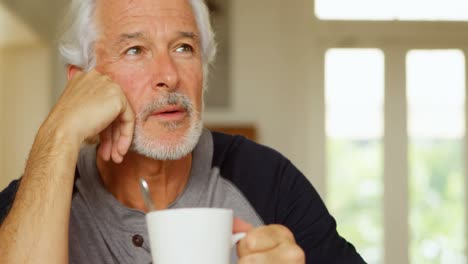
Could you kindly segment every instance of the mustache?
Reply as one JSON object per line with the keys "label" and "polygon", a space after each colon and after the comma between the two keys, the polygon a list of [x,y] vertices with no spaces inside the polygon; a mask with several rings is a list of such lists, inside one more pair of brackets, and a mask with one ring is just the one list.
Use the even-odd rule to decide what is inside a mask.
{"label": "mustache", "polygon": [[177,106],[183,108],[187,112],[189,116],[192,116],[194,111],[193,103],[191,101],[187,96],[181,93],[175,92],[170,93],[166,94],[145,105],[138,115],[137,114],[137,119],[141,120],[145,120],[153,113],[163,108],[170,106]]}

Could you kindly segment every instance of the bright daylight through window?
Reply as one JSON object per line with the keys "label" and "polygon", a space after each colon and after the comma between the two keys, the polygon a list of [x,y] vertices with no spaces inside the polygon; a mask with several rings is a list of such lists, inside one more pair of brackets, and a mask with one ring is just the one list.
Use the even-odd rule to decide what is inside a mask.
{"label": "bright daylight through window", "polygon": [[468,21],[468,1],[464,0],[315,0],[315,14],[319,19],[330,20],[425,20],[448,21]]}
{"label": "bright daylight through window", "polygon": [[463,171],[465,124],[465,61],[464,54],[458,50],[413,50],[407,54],[407,90],[408,112],[409,146],[409,183],[410,260],[410,264],[465,263],[464,249],[465,245],[464,233],[464,201],[463,188],[464,184]]}
{"label": "bright daylight through window", "polygon": [[325,71],[327,147],[327,203],[331,212],[337,219],[339,233],[354,243],[358,250],[369,263],[383,263],[383,227],[382,216],[383,212],[382,155],[384,80],[384,55],[379,49],[331,49],[326,52]]}

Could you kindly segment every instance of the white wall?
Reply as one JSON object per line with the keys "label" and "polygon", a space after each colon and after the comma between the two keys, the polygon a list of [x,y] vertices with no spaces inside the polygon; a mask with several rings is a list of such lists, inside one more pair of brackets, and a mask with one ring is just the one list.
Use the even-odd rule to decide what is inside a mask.
{"label": "white wall", "polygon": [[51,87],[50,89],[51,77],[49,61],[50,51],[45,47],[37,44],[24,46],[4,47],[0,49],[3,67],[3,77],[1,81],[1,88],[3,95],[1,107],[2,119],[2,136],[1,138],[3,157],[0,157],[3,161],[2,176],[0,179],[0,188],[6,186],[9,181],[22,175],[24,168],[25,162],[37,130],[49,110]]}
{"label": "white wall", "polygon": [[291,1],[277,0],[238,0],[230,2],[232,6],[231,37],[232,80],[233,98],[232,108],[228,111],[209,110],[205,116],[206,121],[212,123],[251,123],[257,126],[261,142],[276,149],[285,155],[308,176],[310,180],[321,186],[320,177],[315,177],[315,173],[322,173],[321,169],[323,161],[314,157],[310,150],[314,148],[310,133],[309,125],[312,121],[314,108],[311,104],[313,100],[313,69],[312,65],[314,50],[311,32],[311,24],[313,16],[312,1],[300,0]]}
{"label": "white wall", "polygon": [[14,14],[10,10],[6,8],[0,2],[0,45],[3,46],[14,45],[24,43],[31,43],[36,42],[38,38],[36,34],[32,31]]}
{"label": "white wall", "polygon": [[16,17],[0,4],[0,147],[0,189],[4,188],[12,179],[21,176],[24,169],[24,165],[37,130],[49,110],[50,104],[52,74],[50,68],[50,49],[40,41],[38,36]]}

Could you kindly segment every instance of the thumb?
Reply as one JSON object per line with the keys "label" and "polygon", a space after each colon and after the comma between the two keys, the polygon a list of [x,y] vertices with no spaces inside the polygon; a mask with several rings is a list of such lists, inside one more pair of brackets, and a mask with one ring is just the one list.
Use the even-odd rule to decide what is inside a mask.
{"label": "thumb", "polygon": [[247,232],[254,227],[253,226],[253,225],[237,217],[234,217],[233,226],[233,233]]}

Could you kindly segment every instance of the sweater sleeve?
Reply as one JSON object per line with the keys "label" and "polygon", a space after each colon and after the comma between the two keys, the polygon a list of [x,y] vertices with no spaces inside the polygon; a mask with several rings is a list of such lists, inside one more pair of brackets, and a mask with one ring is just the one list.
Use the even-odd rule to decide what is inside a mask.
{"label": "sweater sleeve", "polygon": [[357,252],[353,245],[348,242],[337,233],[335,220],[328,211],[318,193],[304,175],[288,161],[285,166],[281,176],[280,193],[276,216],[278,222],[288,227],[293,233],[299,246],[306,252],[306,263],[334,263],[359,264],[365,262]]}
{"label": "sweater sleeve", "polygon": [[305,176],[286,158],[276,151],[238,136],[233,137],[213,132],[215,150],[212,164],[221,168],[221,174],[238,188],[246,198],[265,224],[282,224],[291,230],[299,246],[305,251],[307,264],[358,264],[365,263],[352,244],[348,242],[338,234],[335,221],[328,211],[324,203],[315,189]]}

